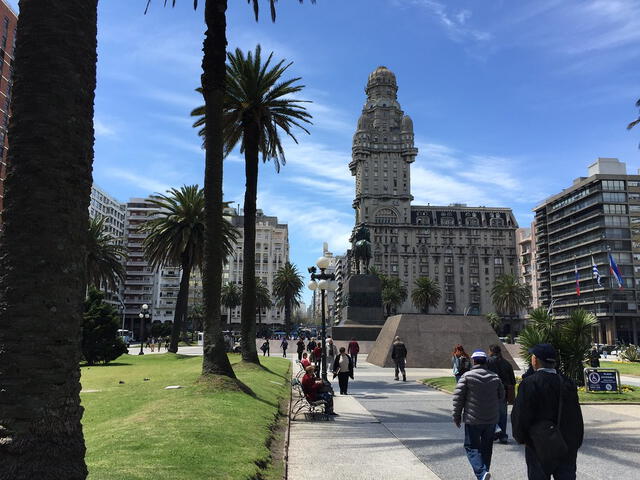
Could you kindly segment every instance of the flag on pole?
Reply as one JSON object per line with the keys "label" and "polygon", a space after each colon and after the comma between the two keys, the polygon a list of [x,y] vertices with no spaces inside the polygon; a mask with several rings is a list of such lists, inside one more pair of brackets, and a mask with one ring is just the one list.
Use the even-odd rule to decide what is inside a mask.
{"label": "flag on pole", "polygon": [[596,280],[599,287],[602,287],[601,283],[601,279],[597,265],[594,260],[592,255],[591,257],[592,267],[592,274],[595,279]]}
{"label": "flag on pole", "polygon": [[619,288],[623,290],[623,278],[618,267],[613,258],[611,253],[609,253],[609,259],[610,271],[611,273],[615,278]]}
{"label": "flag on pole", "polygon": [[576,286],[576,292],[579,297],[580,295],[580,281],[579,274],[577,266],[577,264],[574,264],[575,268]]}

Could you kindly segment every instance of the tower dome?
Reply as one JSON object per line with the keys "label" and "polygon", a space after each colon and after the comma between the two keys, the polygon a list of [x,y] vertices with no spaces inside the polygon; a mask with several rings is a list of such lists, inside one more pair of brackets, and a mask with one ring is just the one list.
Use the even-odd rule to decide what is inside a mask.
{"label": "tower dome", "polygon": [[413,122],[410,116],[406,115],[402,117],[401,128],[401,132],[413,133]]}
{"label": "tower dome", "polygon": [[397,88],[396,75],[385,66],[379,66],[369,75],[367,85],[365,91],[369,97],[380,96],[386,96],[395,99],[398,87]]}

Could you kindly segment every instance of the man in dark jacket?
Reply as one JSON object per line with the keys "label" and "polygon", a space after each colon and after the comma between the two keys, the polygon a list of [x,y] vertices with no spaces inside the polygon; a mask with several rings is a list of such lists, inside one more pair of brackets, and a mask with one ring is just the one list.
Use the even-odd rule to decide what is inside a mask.
{"label": "man in dark jacket", "polygon": [[399,380],[399,371],[402,371],[403,381],[406,381],[405,361],[407,354],[407,350],[405,344],[401,341],[399,336],[395,336],[391,352],[391,357],[394,362],[395,366],[395,380]]}
{"label": "man in dark jacket", "polygon": [[[575,384],[570,380],[556,372],[555,368],[557,355],[554,347],[549,344],[539,344],[529,350],[532,355],[531,364],[535,372],[523,380],[520,385],[511,417],[514,438],[520,443],[525,445],[525,455],[529,480],[549,480],[552,474],[555,480],[576,480],[576,459],[578,450],[582,444],[584,431],[583,420]],[[555,452],[536,452],[530,433],[533,426],[544,420],[559,424],[559,429],[568,451],[564,456],[552,458]],[[559,412],[560,399],[562,395],[562,411]]]}
{"label": "man in dark jacket", "polygon": [[491,463],[495,426],[499,418],[499,408],[504,396],[504,389],[498,376],[486,368],[487,357],[485,351],[476,351],[472,353],[473,368],[462,375],[456,386],[453,397],[453,420],[456,426],[460,429],[461,423],[465,423],[465,435],[464,446],[470,463],[478,480],[488,480],[492,477],[489,471]]}
{"label": "man in dark jacket", "polygon": [[503,400],[500,405],[500,414],[498,424],[500,432],[496,434],[495,439],[499,440],[502,444],[508,443],[507,424],[507,402],[509,398],[513,399],[513,394],[516,382],[513,368],[509,362],[502,357],[501,348],[499,345],[490,345],[490,352],[491,354],[487,361],[487,368],[498,375],[502,383],[505,390],[505,395]]}

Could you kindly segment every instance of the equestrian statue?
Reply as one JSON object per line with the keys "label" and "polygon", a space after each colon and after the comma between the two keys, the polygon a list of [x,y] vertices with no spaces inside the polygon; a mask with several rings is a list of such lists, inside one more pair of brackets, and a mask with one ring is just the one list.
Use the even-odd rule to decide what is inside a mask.
{"label": "equestrian statue", "polygon": [[365,225],[360,225],[355,230],[352,238],[353,246],[353,252],[355,263],[356,274],[367,273],[372,254],[369,229]]}

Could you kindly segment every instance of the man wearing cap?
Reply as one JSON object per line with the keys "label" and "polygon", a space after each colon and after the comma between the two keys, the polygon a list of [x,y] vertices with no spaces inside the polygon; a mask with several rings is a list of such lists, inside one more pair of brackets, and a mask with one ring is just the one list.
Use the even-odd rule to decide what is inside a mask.
{"label": "man wearing cap", "polygon": [[478,480],[488,480],[492,477],[489,472],[492,454],[495,426],[499,419],[499,411],[500,405],[504,398],[504,388],[500,379],[497,375],[486,368],[487,356],[484,351],[478,350],[471,355],[473,367],[462,375],[456,386],[453,397],[453,421],[459,429],[463,422],[465,426],[465,435],[464,446],[470,463]]}
{"label": "man wearing cap", "polygon": [[395,336],[391,352],[391,357],[394,362],[395,366],[395,380],[399,380],[399,372],[402,372],[403,381],[407,382],[406,381],[405,360],[406,362],[407,350],[405,344],[401,340],[399,336]]}
{"label": "man wearing cap", "polygon": [[[522,379],[511,415],[513,435],[518,442],[525,445],[525,456],[529,480],[549,480],[552,474],[555,480],[576,480],[576,462],[577,452],[582,443],[584,431],[583,420],[575,384],[569,379],[557,373],[556,368],[557,356],[555,348],[549,344],[539,344],[528,350],[531,354],[531,365],[535,373]],[[558,455],[557,451],[536,451],[532,435],[533,427],[542,422],[550,422],[557,425],[566,446],[564,455]]]}

